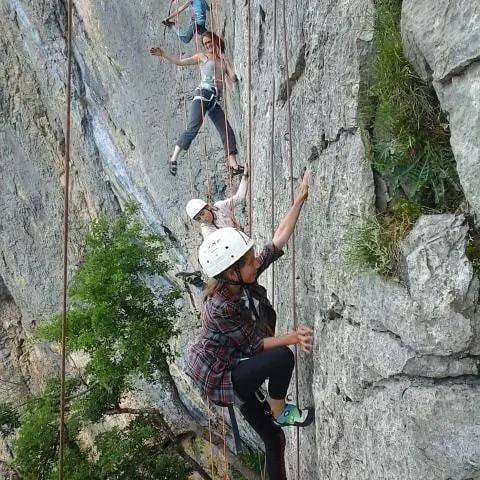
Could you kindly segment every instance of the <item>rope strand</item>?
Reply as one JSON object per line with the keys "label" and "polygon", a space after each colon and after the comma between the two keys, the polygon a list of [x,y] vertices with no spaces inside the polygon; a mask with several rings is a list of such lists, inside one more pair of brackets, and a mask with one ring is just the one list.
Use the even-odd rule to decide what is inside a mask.
{"label": "rope strand", "polygon": [[215,472],[215,467],[214,469],[215,464],[213,456],[213,446],[212,431],[211,410],[210,401],[207,397],[207,411],[208,419],[209,439],[209,443],[210,449],[209,447],[210,459],[210,467],[212,475],[212,478],[214,478]]}
{"label": "rope strand", "polygon": [[[224,114],[225,136],[227,144],[227,150],[225,159],[227,168],[227,198],[233,197],[233,176],[229,166],[228,157],[230,154],[230,143],[228,134],[227,101],[227,85],[225,73],[224,61],[222,52],[219,53],[220,60],[223,92],[224,108]],[[218,5],[216,0],[212,0],[211,16],[212,30],[219,32],[218,11]],[[232,225],[239,225],[235,218],[233,202],[229,202],[229,214]],[[213,45],[214,49],[214,55],[215,53],[215,45]]]}
{"label": "rope strand", "polygon": [[[185,87],[185,82],[184,69],[180,67],[180,74],[182,90],[181,95],[183,95],[184,124],[184,128],[186,129],[188,125],[187,110],[187,104],[186,97],[187,91]],[[187,157],[189,165],[189,176],[191,197],[194,198],[195,194],[194,184],[192,170],[192,166],[190,148],[187,151]],[[172,2],[174,2],[174,8],[177,13],[175,17],[176,21],[177,29],[179,24],[178,0],[172,0],[170,4],[169,14],[170,16],[170,10],[172,6]],[[179,59],[182,54],[180,42],[178,42],[178,47]]]}
{"label": "rope strand", "polygon": [[252,75],[251,60],[251,1],[247,0],[247,29],[248,35],[247,48],[248,46],[247,55],[247,77],[248,107],[248,124],[247,147],[247,161],[249,173],[248,177],[249,187],[249,202],[248,213],[249,235],[251,238],[253,227],[252,200],[252,191],[253,175],[252,158],[251,154],[252,150],[252,120],[251,97],[251,79]]}
{"label": "rope strand", "polygon": [[221,413],[222,421],[222,425],[223,447],[224,463],[225,475],[225,480],[229,480],[229,474],[228,476],[229,466],[227,450],[226,431],[226,424],[224,412],[224,409],[222,409],[222,415]]}
{"label": "rope strand", "polygon": [[71,124],[71,103],[72,81],[72,23],[73,0],[68,0],[67,17],[67,72],[66,113],[65,159],[64,164],[65,172],[64,203],[63,247],[63,287],[62,310],[61,351],[60,390],[59,452],[59,479],[64,480],[64,462],[65,454],[64,450],[65,440],[65,387],[67,324],[67,292],[68,258],[69,214],[69,198],[70,164]]}
{"label": "rope strand", "polygon": [[[271,233],[273,238],[275,230],[275,185],[274,162],[275,123],[276,81],[275,72],[272,68],[272,97],[271,101],[272,113],[270,143],[270,166],[271,176],[270,180],[271,194]],[[276,56],[277,46],[277,0],[274,0],[273,9],[273,33],[274,53],[274,57]],[[275,261],[272,265],[272,286],[271,295],[273,308],[275,308],[275,276],[276,274]]]}
{"label": "rope strand", "polygon": [[[292,147],[293,142],[292,131],[292,114],[291,109],[289,64],[286,17],[286,0],[283,0],[283,36],[284,50],[287,104],[287,112],[288,144],[287,154],[289,166],[290,180],[290,192],[291,202],[293,205],[294,199],[293,172]],[[292,270],[291,274],[292,290],[292,313],[294,329],[297,329],[296,294],[296,287],[295,283],[296,279],[295,244],[295,229],[291,236],[292,254]],[[295,359],[295,381],[296,403],[299,404],[299,386],[298,363],[298,349],[296,345],[294,349]],[[299,427],[296,427],[296,434],[297,478],[300,478],[300,436]]]}
{"label": "rope strand", "polygon": [[[206,199],[207,203],[213,203],[213,198],[211,190],[210,178],[208,162],[208,158],[206,140],[206,135],[203,136],[204,140],[204,183],[206,192]],[[198,42],[197,25],[194,19],[194,26],[195,32],[194,36],[195,40],[195,46],[196,52],[198,55],[200,51]],[[202,120],[202,124],[201,128],[205,129],[204,125],[206,113],[203,105],[203,101],[200,101]],[[200,82],[200,84],[202,80],[202,76],[200,63],[198,63],[198,67]],[[203,130],[202,134],[206,133]]]}

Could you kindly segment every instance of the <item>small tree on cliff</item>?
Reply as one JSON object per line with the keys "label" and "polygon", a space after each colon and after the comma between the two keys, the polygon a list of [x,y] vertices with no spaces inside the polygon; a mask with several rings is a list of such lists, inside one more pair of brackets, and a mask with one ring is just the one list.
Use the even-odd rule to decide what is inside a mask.
{"label": "small tree on cliff", "polygon": [[[86,240],[83,262],[75,276],[69,292],[71,301],[68,318],[68,350],[80,350],[88,353],[88,360],[81,374],[68,380],[67,395],[65,462],[65,477],[69,479],[184,479],[192,469],[191,463],[178,447],[171,429],[156,409],[135,410],[122,408],[122,400],[140,377],[151,379],[160,372],[167,372],[167,360],[174,355],[168,342],[176,333],[173,323],[177,314],[174,302],[180,294],[171,288],[156,288],[146,282],[167,272],[168,266],[161,258],[163,247],[162,239],[154,233],[147,233],[139,221],[135,219],[136,208],[130,205],[112,225],[105,217],[94,221]],[[57,379],[52,379],[41,396],[29,399],[25,410],[21,416],[17,439],[14,443],[14,459],[11,465],[26,479],[48,479],[57,477],[59,388]],[[125,428],[100,428],[104,432],[95,436],[92,442],[81,442],[82,435],[97,421],[121,413],[133,413],[133,418]],[[38,328],[37,336],[50,341],[58,341],[60,337],[60,317],[56,316],[48,323]]]}

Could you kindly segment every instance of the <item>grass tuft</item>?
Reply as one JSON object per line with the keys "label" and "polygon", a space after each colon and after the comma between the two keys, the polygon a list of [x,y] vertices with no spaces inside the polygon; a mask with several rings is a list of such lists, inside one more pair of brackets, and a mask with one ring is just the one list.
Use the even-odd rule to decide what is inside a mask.
{"label": "grass tuft", "polygon": [[366,117],[371,119],[370,131],[372,135],[370,158],[372,166],[384,175],[394,189],[399,190],[412,201],[437,210],[446,211],[456,208],[461,200],[462,194],[455,163],[449,141],[450,135],[448,120],[441,109],[433,87],[419,77],[403,54],[402,40],[399,26],[401,10],[401,0],[375,0],[376,12],[374,35],[376,54],[372,67],[373,82],[366,94]]}
{"label": "grass tuft", "polygon": [[466,256],[470,261],[472,265],[473,270],[473,274],[480,280],[480,238],[476,237],[477,238],[471,238],[466,248]]}
{"label": "grass tuft", "polygon": [[420,205],[405,201],[401,201],[394,205],[389,213],[376,215],[366,219],[363,224],[351,231],[345,243],[344,254],[347,263],[357,271],[371,271],[387,277],[392,277],[398,274],[398,264],[399,257],[398,253],[399,243],[407,236],[411,229],[422,213]]}

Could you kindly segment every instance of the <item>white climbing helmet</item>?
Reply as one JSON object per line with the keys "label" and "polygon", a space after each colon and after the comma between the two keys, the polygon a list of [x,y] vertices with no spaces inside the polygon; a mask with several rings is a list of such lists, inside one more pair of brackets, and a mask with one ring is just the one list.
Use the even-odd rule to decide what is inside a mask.
{"label": "white climbing helmet", "polygon": [[230,227],[219,229],[209,235],[200,246],[199,251],[199,261],[205,274],[209,277],[214,277],[225,271],[249,251],[254,245],[254,241],[247,236],[244,232]]}
{"label": "white climbing helmet", "polygon": [[187,203],[186,207],[186,211],[189,217],[193,220],[198,213],[207,206],[207,204],[204,200],[198,199],[192,199]]}

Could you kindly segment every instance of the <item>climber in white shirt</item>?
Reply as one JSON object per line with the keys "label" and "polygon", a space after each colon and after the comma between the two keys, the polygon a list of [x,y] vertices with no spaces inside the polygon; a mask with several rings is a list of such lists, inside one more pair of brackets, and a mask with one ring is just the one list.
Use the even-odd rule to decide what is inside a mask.
{"label": "climber in white shirt", "polygon": [[236,193],[231,197],[224,200],[218,201],[211,205],[201,199],[193,199],[188,202],[186,206],[186,210],[189,217],[194,220],[201,222],[201,230],[204,238],[220,228],[229,227],[240,228],[234,217],[234,208],[244,202],[248,188],[248,169],[246,164],[239,187]]}

